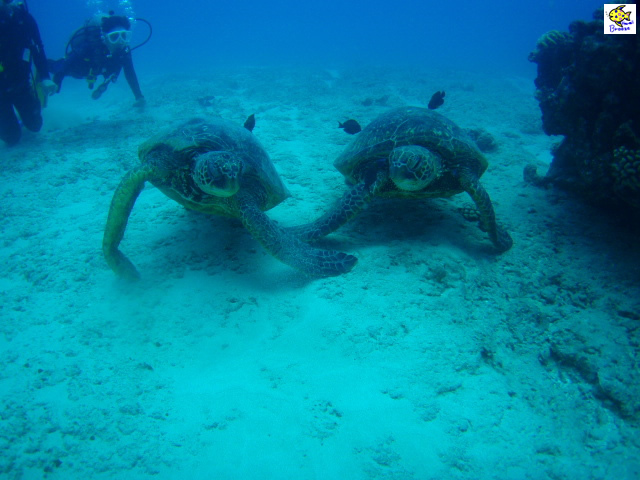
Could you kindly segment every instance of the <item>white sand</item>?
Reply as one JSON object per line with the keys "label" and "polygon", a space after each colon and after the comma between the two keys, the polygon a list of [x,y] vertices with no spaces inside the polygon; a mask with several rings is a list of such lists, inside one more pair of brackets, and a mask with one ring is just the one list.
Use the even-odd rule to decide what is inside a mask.
{"label": "white sand", "polygon": [[[549,165],[552,140],[542,133],[531,79],[489,77],[471,73],[383,69],[249,69],[140,79],[149,104],[143,113],[130,109],[133,99],[122,78],[98,103],[91,100],[82,83],[69,80],[45,112],[46,128],[38,135],[26,132],[20,146],[1,148],[0,392],[0,477],[11,479],[178,479],[613,479],[640,478],[639,394],[640,276],[637,226],[589,207],[559,191],[538,189],[522,183],[522,169],[527,162]],[[456,208],[471,203],[464,195],[430,201],[377,201],[363,214],[319,244],[355,254],[360,261],[350,274],[330,279],[310,279],[272,258],[236,221],[189,212],[148,185],[136,204],[121,248],[139,268],[143,278],[135,286],[117,279],[102,260],[101,239],[112,193],[125,171],[137,162],[137,145],[178,119],[212,114],[240,123],[256,112],[255,134],[267,149],[294,197],[269,212],[269,216],[290,226],[312,220],[340,196],[346,187],[331,163],[352,138],[337,128],[337,122],[356,117],[363,126],[388,107],[410,104],[425,106],[435,89],[448,92],[441,112],[464,127],[485,127],[500,144],[483,179],[500,219],[516,240],[512,250],[497,257],[484,233],[458,215]],[[362,106],[362,100],[389,95],[387,106]],[[213,106],[201,107],[197,99],[214,94]]]}

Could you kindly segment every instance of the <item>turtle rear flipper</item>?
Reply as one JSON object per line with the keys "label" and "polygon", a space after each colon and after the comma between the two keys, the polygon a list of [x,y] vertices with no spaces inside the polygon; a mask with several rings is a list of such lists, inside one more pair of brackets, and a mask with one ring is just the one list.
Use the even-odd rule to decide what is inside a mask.
{"label": "turtle rear flipper", "polygon": [[504,252],[510,249],[513,244],[513,240],[507,231],[497,224],[494,211],[490,197],[478,179],[474,176],[470,174],[461,174],[461,183],[476,205],[478,212],[481,229],[489,234],[490,239],[499,252]]}
{"label": "turtle rear flipper", "polygon": [[312,242],[321,238],[331,233],[339,228],[360,213],[369,203],[381,187],[388,179],[388,175],[386,171],[380,170],[372,177],[371,181],[362,182],[357,184],[344,194],[340,200],[327,212],[315,221],[307,224],[286,228],[287,232],[306,242]]}
{"label": "turtle rear flipper", "polygon": [[313,276],[334,276],[350,271],[357,262],[357,258],[348,254],[332,250],[315,249],[278,226],[258,208],[255,201],[248,195],[243,195],[238,198],[241,221],[245,227],[263,246],[268,251],[282,262]]}
{"label": "turtle rear flipper", "polygon": [[143,165],[129,171],[121,181],[113,195],[103,238],[103,254],[108,265],[117,275],[130,280],[135,280],[141,277],[132,262],[118,249],[120,243],[124,235],[129,216],[137,198],[144,187],[145,182],[152,177],[152,170],[147,166]]}

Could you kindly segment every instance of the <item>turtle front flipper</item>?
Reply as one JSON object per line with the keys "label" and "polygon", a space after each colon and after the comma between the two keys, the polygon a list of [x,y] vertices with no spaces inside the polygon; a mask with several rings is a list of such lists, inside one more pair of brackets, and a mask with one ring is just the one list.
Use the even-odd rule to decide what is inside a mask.
{"label": "turtle front flipper", "polygon": [[148,166],[142,165],[131,170],[126,174],[117,187],[112,199],[103,237],[103,254],[108,265],[117,275],[132,280],[140,278],[139,274],[134,265],[118,248],[125,231],[129,216],[137,198],[144,187],[145,182],[152,178],[152,171]]}
{"label": "turtle front flipper", "polygon": [[490,239],[499,252],[504,252],[510,249],[514,243],[508,232],[498,225],[495,218],[495,214],[490,197],[480,182],[478,178],[470,174],[462,174],[460,180],[465,190],[471,197],[478,209],[481,229],[489,234]]}
{"label": "turtle front flipper", "polygon": [[334,276],[350,271],[357,262],[357,258],[351,255],[337,251],[316,249],[303,242],[280,227],[258,208],[257,203],[251,195],[239,193],[237,198],[240,217],[245,227],[263,246],[269,252],[284,263],[313,276]]}
{"label": "turtle front flipper", "polygon": [[384,170],[379,170],[376,174],[372,181],[366,181],[358,183],[345,193],[339,201],[327,212],[315,221],[310,223],[292,227],[287,227],[285,230],[289,233],[306,242],[311,242],[319,239],[331,233],[339,228],[360,213],[369,203],[381,187],[388,179],[388,173]]}

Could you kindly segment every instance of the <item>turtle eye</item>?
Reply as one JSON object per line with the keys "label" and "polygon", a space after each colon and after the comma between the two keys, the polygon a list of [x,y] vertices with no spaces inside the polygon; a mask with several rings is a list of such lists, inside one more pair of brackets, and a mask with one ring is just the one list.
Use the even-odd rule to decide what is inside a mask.
{"label": "turtle eye", "polygon": [[417,170],[424,170],[429,168],[428,162],[422,162],[423,158],[422,156],[414,154],[409,154],[406,163],[407,169],[412,171]]}

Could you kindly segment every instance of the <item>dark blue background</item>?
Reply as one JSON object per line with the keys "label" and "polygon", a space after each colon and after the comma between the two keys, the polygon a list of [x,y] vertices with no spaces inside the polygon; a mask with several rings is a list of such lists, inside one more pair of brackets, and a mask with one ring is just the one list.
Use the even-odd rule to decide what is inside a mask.
{"label": "dark blue background", "polygon": [[[435,68],[450,67],[466,70],[488,70],[497,72],[531,74],[536,70],[526,59],[541,34],[552,29],[566,30],[571,21],[577,19],[590,20],[594,10],[603,4],[586,1],[515,2],[503,0],[488,3],[479,1],[443,2],[409,0],[353,1],[324,0],[314,3],[303,0],[249,1],[195,1],[137,0],[131,3],[136,15],[153,23],[154,33],[151,42],[134,53],[137,69],[148,71],[200,70],[229,65],[309,64],[330,67],[364,64],[385,65],[431,65]],[[28,5],[38,21],[49,57],[60,57],[71,33],[96,11],[95,1],[89,7],[86,0],[31,0]],[[122,13],[118,0],[101,2],[105,9],[112,8]],[[135,34],[142,39],[146,27],[138,24]]]}

